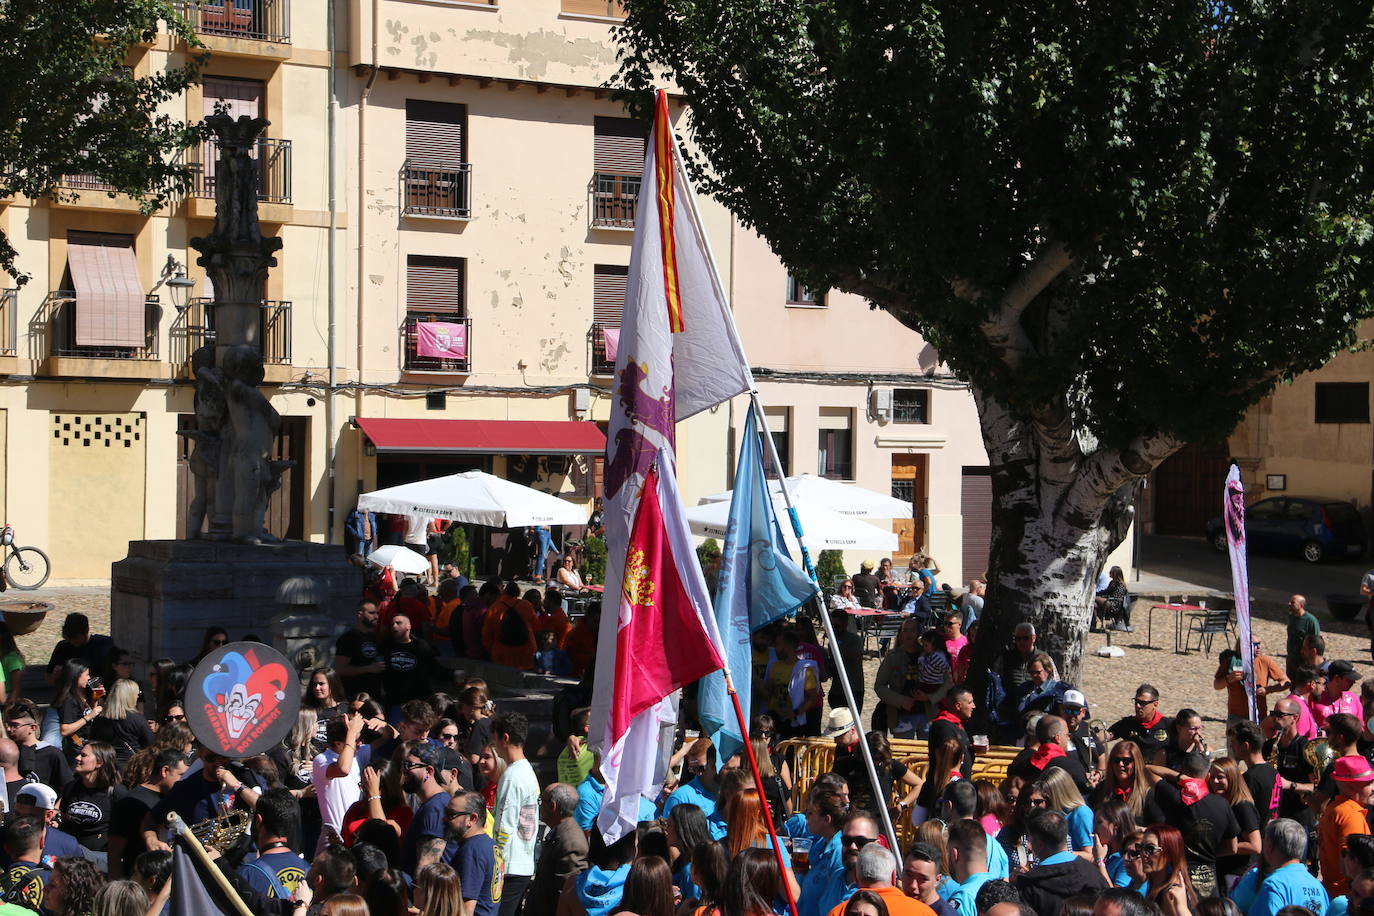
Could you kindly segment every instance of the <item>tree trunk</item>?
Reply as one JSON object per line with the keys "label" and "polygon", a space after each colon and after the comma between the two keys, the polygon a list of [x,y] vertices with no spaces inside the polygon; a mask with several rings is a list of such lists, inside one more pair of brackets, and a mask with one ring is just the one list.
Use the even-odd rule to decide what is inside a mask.
{"label": "tree trunk", "polygon": [[[1061,679],[1079,684],[1080,664],[1098,574],[1109,553],[1123,540],[1132,520],[1136,475],[1120,482],[1102,469],[1119,463],[1082,430],[1074,429],[1068,403],[1047,406],[1028,419],[982,392],[974,391],[992,471],[993,529],[985,607],[980,619],[971,671],[977,696],[983,696],[980,673],[994,670],[1000,653],[1012,643],[1014,627],[1023,622],[1032,622],[1038,635],[1036,647],[1054,658]],[[1095,474],[1100,476],[1095,489],[1083,484]]]}

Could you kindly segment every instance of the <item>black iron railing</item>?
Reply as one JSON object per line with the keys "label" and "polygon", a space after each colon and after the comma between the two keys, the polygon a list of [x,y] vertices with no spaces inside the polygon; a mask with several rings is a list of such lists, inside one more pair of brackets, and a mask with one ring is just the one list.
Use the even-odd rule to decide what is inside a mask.
{"label": "black iron railing", "polygon": [[[401,328],[403,363],[404,371],[466,373],[470,371],[472,350],[471,319],[448,314],[428,313],[423,314],[409,313]],[[462,325],[464,335],[464,355],[461,359],[419,355],[419,325],[423,322],[441,322]]]}
{"label": "black iron railing", "polygon": [[57,182],[57,186],[69,190],[93,190],[110,192],[115,190],[113,185],[89,173],[77,173],[62,176]]}
{"label": "black iron railing", "polygon": [[[177,363],[185,361],[200,347],[214,342],[216,338],[210,297],[197,297],[190,300],[186,308],[179,313],[170,330],[173,358]],[[261,300],[259,339],[265,364],[290,365],[292,360],[291,301],[277,300]]]}
{"label": "black iron railing", "polygon": [[618,332],[620,326],[602,322],[593,322],[588,335],[590,354],[589,358],[590,376],[610,376],[614,374],[615,366],[615,359],[609,356],[607,352],[605,331],[609,329]]}
{"label": "black iron railing", "polygon": [[288,0],[197,0],[183,4],[183,12],[195,31],[205,34],[286,44],[290,43],[290,13]]}
{"label": "black iron railing", "polygon": [[78,345],[76,341],[76,328],[77,310],[84,306],[77,292],[68,290],[50,291],[45,307],[48,326],[48,356],[140,360],[156,360],[158,356],[158,328],[162,311],[158,295],[145,296],[143,339],[143,346],[96,346]]}
{"label": "black iron railing", "polygon": [[17,313],[18,309],[17,294],[17,289],[8,288],[0,290],[0,355],[7,356],[13,356],[17,354]]}
{"label": "black iron railing", "polygon": [[407,215],[431,216],[466,219],[471,217],[471,163],[406,159],[402,166],[399,178],[402,214]]}
{"label": "black iron railing", "polygon": [[588,186],[590,222],[591,227],[608,228],[635,228],[635,218],[641,187],[641,176],[637,174],[628,174],[597,172],[593,176]]}
{"label": "black iron railing", "polygon": [[[259,138],[253,156],[256,163],[257,197],[260,202],[287,204],[292,203],[292,185],[291,140]],[[189,192],[192,196],[214,199],[216,195],[216,175],[219,153],[217,139],[211,138],[201,145],[189,150],[189,165],[193,174]]]}

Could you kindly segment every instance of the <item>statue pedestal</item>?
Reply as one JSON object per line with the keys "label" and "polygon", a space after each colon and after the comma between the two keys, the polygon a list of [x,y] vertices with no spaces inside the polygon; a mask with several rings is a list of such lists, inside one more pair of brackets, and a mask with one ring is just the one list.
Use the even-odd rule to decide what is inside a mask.
{"label": "statue pedestal", "polygon": [[289,577],[312,577],[318,585],[319,611],[341,631],[352,624],[362,585],[362,571],[348,564],[343,546],[298,541],[256,546],[223,541],[193,540],[130,541],[128,556],[112,565],[111,606],[111,635],[116,645],[133,652],[143,663],[165,656],[182,663],[197,654],[207,626],[224,626],[233,642],[251,633],[264,642],[274,642],[272,619],[286,609],[276,603],[277,588]]}

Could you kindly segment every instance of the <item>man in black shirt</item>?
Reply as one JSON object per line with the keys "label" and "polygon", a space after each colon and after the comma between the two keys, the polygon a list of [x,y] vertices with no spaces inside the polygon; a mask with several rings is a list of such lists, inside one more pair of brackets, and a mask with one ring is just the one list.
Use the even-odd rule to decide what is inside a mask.
{"label": "man in black shirt", "polygon": [[126,796],[115,803],[110,826],[107,852],[110,872],[115,879],[132,875],[134,860],[147,848],[143,833],[147,813],[158,805],[164,795],[178,782],[188,769],[188,762],[179,750],[166,749],[158,753],[148,780],[133,788]]}
{"label": "man in black shirt", "polygon": [[1137,689],[1134,701],[1135,714],[1120,719],[1108,729],[1115,738],[1133,741],[1138,745],[1147,764],[1163,763],[1164,751],[1172,733],[1172,720],[1159,713],[1159,692],[1153,685],[1142,684]]}
{"label": "man in black shirt", "polygon": [[411,700],[426,698],[433,693],[435,684],[443,674],[435,651],[429,643],[413,635],[409,617],[404,614],[396,614],[390,622],[391,638],[384,647],[385,672],[383,682],[388,707],[394,709]]}
{"label": "man in black shirt", "polygon": [[72,658],[80,658],[85,660],[93,674],[99,675],[106,671],[113,646],[111,638],[105,635],[91,635],[89,618],[83,613],[69,613],[64,619],[62,627],[62,639],[55,645],[46,668],[47,679],[50,684],[55,684],[60,669]]}
{"label": "man in black shirt", "polygon": [[1296,701],[1288,696],[1277,702],[1271,715],[1279,729],[1278,734],[1264,744],[1263,758],[1275,760],[1281,791],[1278,816],[1291,818],[1310,829],[1315,821],[1315,816],[1304,797],[1314,789],[1312,767],[1304,757],[1309,741],[1297,733],[1297,723],[1300,710]]}
{"label": "man in black shirt", "polygon": [[1176,772],[1181,770],[1185,758],[1192,753],[1210,753],[1204,738],[1202,717],[1195,709],[1185,708],[1180,710],[1172,720],[1170,739],[1165,749],[1165,765]]}
{"label": "man in black shirt", "polygon": [[880,592],[880,581],[877,576],[873,574],[874,564],[868,560],[861,562],[861,573],[850,577],[854,587],[854,596],[864,608],[878,608],[882,606],[879,596]]}
{"label": "man in black shirt", "polygon": [[1189,753],[1180,763],[1178,785],[1166,778],[1155,784],[1148,797],[1145,811],[1147,823],[1162,823],[1177,826],[1183,835],[1190,875],[1194,886],[1200,896],[1214,896],[1216,892],[1216,862],[1218,854],[1225,851],[1239,832],[1239,826],[1231,806],[1224,797],[1210,793],[1206,781],[1211,761],[1204,753]]}
{"label": "man in black shirt", "polygon": [[350,698],[364,692],[380,699],[383,673],[386,669],[381,647],[381,639],[378,632],[379,612],[377,605],[370,601],[363,601],[357,606],[355,627],[339,637],[335,645],[334,668],[343,680],[344,686]]}
{"label": "man in black shirt", "polygon": [[1095,770],[1101,773],[1105,767],[1105,748],[1088,725],[1087,706],[1086,699],[1081,691],[1070,689],[1065,692],[1059,706],[1059,715],[1064,719],[1069,731],[1066,749],[1069,754],[1077,759],[1085,774]]}
{"label": "man in black shirt", "polygon": [[958,683],[947,692],[944,702],[945,709],[932,720],[928,736],[928,753],[933,760],[935,749],[947,739],[954,738],[960,743],[964,760],[961,771],[965,779],[971,777],[974,758],[970,740],[965,728],[976,707],[972,692],[967,686]]}
{"label": "man in black shirt", "polygon": [[1279,803],[1278,772],[1265,758],[1263,735],[1257,723],[1241,721],[1234,724],[1228,731],[1229,752],[1235,761],[1244,761],[1247,765],[1243,778],[1259,813],[1262,827],[1277,815]]}
{"label": "man in black shirt", "polygon": [[60,748],[40,746],[38,740],[40,719],[36,708],[28,701],[19,701],[7,707],[5,725],[7,734],[19,747],[18,767],[20,775],[32,781],[49,786],[63,787],[72,779],[72,772]]}
{"label": "man in black shirt", "polygon": [[1028,784],[1039,778],[1050,769],[1062,769],[1070,776],[1080,793],[1086,797],[1091,790],[1085,771],[1076,755],[1069,753],[1066,746],[1069,739],[1068,728],[1064,719],[1053,715],[1043,715],[1036,723],[1035,730],[1036,748],[1034,752],[1023,757],[1018,754],[1018,760],[1009,770],[1009,775],[1019,775]]}

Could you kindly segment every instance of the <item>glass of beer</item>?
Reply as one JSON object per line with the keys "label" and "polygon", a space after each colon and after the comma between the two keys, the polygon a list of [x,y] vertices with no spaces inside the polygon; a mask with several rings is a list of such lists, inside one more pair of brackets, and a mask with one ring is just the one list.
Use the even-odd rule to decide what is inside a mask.
{"label": "glass of beer", "polygon": [[988,735],[972,735],[971,741],[975,754],[980,755],[987,753],[990,744]]}
{"label": "glass of beer", "polygon": [[93,703],[98,703],[105,697],[107,692],[102,680],[97,677],[92,677],[89,681],[87,686],[90,691]]}
{"label": "glass of beer", "polygon": [[809,870],[809,852],[813,841],[808,837],[793,837],[792,842],[792,865],[794,873],[803,874]]}

